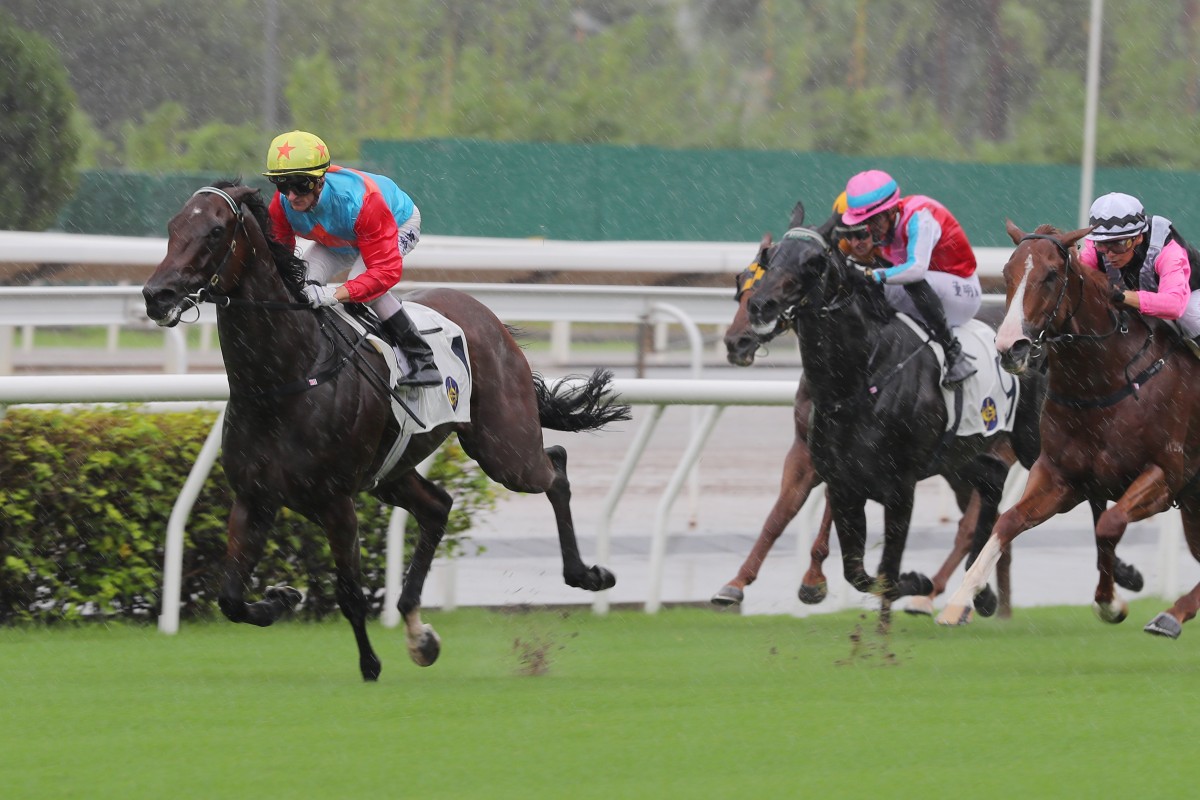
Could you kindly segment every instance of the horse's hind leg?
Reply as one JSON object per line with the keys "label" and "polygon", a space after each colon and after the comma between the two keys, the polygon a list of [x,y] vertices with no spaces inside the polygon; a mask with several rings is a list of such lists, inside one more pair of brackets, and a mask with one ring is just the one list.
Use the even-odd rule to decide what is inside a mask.
{"label": "horse's hind leg", "polygon": [[[973,482],[979,496],[979,512],[966,565],[968,571],[985,545],[996,521],[1009,466],[999,459],[990,455],[981,455],[973,464]],[[1000,601],[990,586],[985,584],[983,588],[975,597],[973,603],[975,609],[981,616],[990,617],[996,613]]]}
{"label": "horse's hind leg", "polygon": [[560,446],[552,446],[545,449],[546,460],[552,465],[553,477],[545,491],[554,511],[564,568],[564,580],[567,585],[591,591],[600,591],[613,587],[616,582],[615,576],[607,568],[597,565],[587,567],[582,560],[579,550],[570,509],[571,490],[566,471],[567,457],[565,449]]}
{"label": "horse's hind leg", "polygon": [[352,627],[359,653],[361,674],[365,681],[376,681],[381,671],[381,663],[370,643],[366,628],[369,604],[363,593],[358,525],[353,496],[343,496],[335,498],[321,509],[310,509],[305,513],[325,530],[335,563],[336,584],[335,593],[339,607]]}
{"label": "horse's hind leg", "polygon": [[419,537],[405,574],[401,593],[397,606],[405,623],[407,644],[410,657],[418,666],[431,666],[440,655],[440,640],[432,626],[421,621],[420,604],[424,583],[430,571],[439,544],[443,536],[453,501],[448,493],[413,470],[403,476],[398,484],[376,493],[385,502],[408,509],[419,526]]}
{"label": "horse's hind leg", "polygon": [[[1143,628],[1148,633],[1175,639],[1179,637],[1182,631],[1182,625],[1195,617],[1200,609],[1200,583],[1190,591],[1178,598],[1171,608],[1159,614]],[[1184,533],[1188,548],[1193,558],[1200,562],[1200,502],[1194,501],[1181,502],[1181,509]]]}
{"label": "horse's hind leg", "polygon": [[[525,493],[546,493],[554,511],[564,568],[564,580],[567,585],[592,591],[608,589],[615,585],[616,577],[603,566],[586,566],[580,555],[570,509],[571,488],[566,472],[567,456],[562,446],[551,446],[543,450],[541,428],[536,413],[516,415],[492,407],[493,416],[483,418],[488,410],[480,410],[480,417],[469,430],[458,430],[459,440],[467,454],[477,461],[487,475],[510,490]],[[499,436],[497,431],[504,431],[504,438]]]}
{"label": "horse's hind leg", "polygon": [[256,505],[238,496],[231,507],[228,523],[226,556],[223,565],[221,586],[218,597],[218,603],[224,615],[232,621],[267,627],[297,605],[302,598],[297,590],[284,586],[268,589],[263,600],[253,603],[244,602],[246,587],[255,567],[261,559],[268,534],[278,510],[276,506]]}
{"label": "horse's hind leg", "polygon": [[1170,496],[1165,474],[1161,467],[1155,465],[1146,470],[1135,479],[1116,504],[1099,515],[1095,531],[1099,579],[1094,597],[1093,610],[1101,621],[1112,623],[1123,622],[1128,612],[1128,604],[1115,591],[1116,548],[1122,537],[1129,522],[1147,518],[1169,508]]}
{"label": "horse's hind leg", "polygon": [[[1140,592],[1144,587],[1144,578],[1135,565],[1123,561],[1114,553],[1113,579],[1117,585],[1132,592]],[[1090,500],[1089,504],[1092,514],[1094,532],[1098,529],[1100,517],[1106,509],[1106,502],[1102,500]],[[1098,554],[1101,547],[1101,543],[1097,535],[1096,544]]]}

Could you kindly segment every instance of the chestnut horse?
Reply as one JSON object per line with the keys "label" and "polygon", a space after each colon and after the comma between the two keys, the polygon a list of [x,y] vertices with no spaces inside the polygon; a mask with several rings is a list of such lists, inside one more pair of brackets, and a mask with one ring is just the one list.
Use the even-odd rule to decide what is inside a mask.
{"label": "chestnut horse", "polygon": [[[775,543],[802,508],[812,490],[822,482],[814,469],[807,439],[812,406],[803,376],[797,390],[793,413],[794,437],[784,461],[780,490],[751,551],[732,579],[714,594],[710,602],[720,606],[738,605],[744,600],[744,589],[756,580],[763,563]],[[772,237],[768,232],[761,241],[757,260],[736,277],[735,292],[736,312],[724,336],[728,362],[736,366],[752,366],[762,347],[790,329],[790,322],[781,317],[775,329],[760,335],[750,325],[747,304],[764,272],[762,264],[768,263]],[[933,615],[932,601],[943,592],[952,574],[969,552],[978,521],[979,495],[955,474],[948,476],[962,515],[951,551],[932,579],[933,591],[929,596],[913,596],[906,609],[908,613]],[[822,567],[830,552],[829,541],[833,513],[826,502],[821,522],[812,543],[809,564],[798,591],[799,600],[807,604],[819,604],[827,595],[827,581]],[[998,615],[1004,619],[1011,615],[1009,555],[1006,550],[997,567]],[[1011,467],[1016,458],[1006,436],[994,436],[989,450]]]}
{"label": "chestnut horse", "polygon": [[[1123,622],[1129,606],[1115,591],[1116,548],[1129,522],[1145,519],[1177,504],[1181,509],[1186,540],[1192,555],[1200,559],[1200,364],[1192,357],[1168,323],[1111,305],[1111,287],[1104,272],[1084,267],[1074,246],[1091,228],[1064,233],[1044,224],[1028,235],[1008,220],[1006,229],[1016,247],[1004,268],[1008,308],[995,342],[1005,368],[1020,375],[1037,349],[1047,351],[1050,386],[1042,418],[1043,451],[1032,467],[1022,499],[998,519],[987,544],[937,620],[945,625],[967,622],[967,607],[974,593],[984,586],[1000,551],[1021,533],[1087,500],[1094,510],[1117,501],[1099,514],[1096,527],[1099,579],[1094,596],[1093,610],[1104,622]],[[1199,585],[1144,627],[1149,633],[1176,638],[1200,606]]]}
{"label": "chestnut horse", "polygon": [[[258,191],[231,181],[199,189],[169,223],[167,254],[143,287],[147,314],[162,326],[177,325],[183,312],[206,300],[214,302],[230,392],[223,433],[222,464],[235,496],[228,523],[228,545],[218,605],[230,620],[261,626],[272,624],[302,600],[292,587],[271,587],[258,602],[245,602],[246,588],[280,507],[290,507],[324,528],[335,561],[337,602],[354,630],[363,680],[376,681],[382,668],[365,631],[368,608],[361,582],[355,496],[366,489],[386,503],[410,510],[420,533],[398,602],[411,659],[420,666],[432,665],[440,651],[440,639],[420,617],[421,592],[450,513],[453,498],[414,469],[452,433],[488,476],[514,491],[546,494],[555,512],[566,584],[593,592],[613,587],[616,578],[603,566],[586,566],[580,557],[569,506],[570,490],[563,447],[543,448],[542,428],[580,432],[629,418],[629,408],[603,398],[612,374],[598,371],[582,387],[551,391],[532,370],[510,332],[489,309],[464,293],[441,288],[407,296],[461,326],[467,340],[472,381],[469,423],[450,422],[413,435],[394,467],[373,484],[398,434],[383,356],[330,309],[313,310],[300,301],[306,265],[270,237],[266,207]],[[402,393],[411,403],[416,391]]]}

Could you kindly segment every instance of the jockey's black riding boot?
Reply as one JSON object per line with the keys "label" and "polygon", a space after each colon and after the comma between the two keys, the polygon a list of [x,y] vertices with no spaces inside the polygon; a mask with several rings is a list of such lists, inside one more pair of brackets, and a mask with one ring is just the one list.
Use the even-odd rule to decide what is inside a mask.
{"label": "jockey's black riding boot", "polygon": [[947,321],[941,300],[925,280],[920,280],[903,286],[928,327],[934,340],[941,344],[944,350],[946,365],[945,374],[942,380],[942,385],[947,388],[954,388],[978,371],[963,353],[961,344],[953,334]]}
{"label": "jockey's black riding boot", "polygon": [[433,352],[428,344],[419,333],[404,309],[402,307],[399,311],[381,323],[382,332],[405,354],[410,363],[410,372],[397,382],[406,386],[429,386],[441,384],[442,378],[435,364]]}

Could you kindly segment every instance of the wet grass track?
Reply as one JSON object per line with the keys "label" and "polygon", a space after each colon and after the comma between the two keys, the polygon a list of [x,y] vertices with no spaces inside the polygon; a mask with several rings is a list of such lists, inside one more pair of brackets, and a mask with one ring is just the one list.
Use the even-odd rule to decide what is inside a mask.
{"label": "wet grass track", "polygon": [[284,623],[263,631],[222,622],[186,624],[176,638],[129,626],[0,630],[0,783],[7,798],[273,797],[572,798],[935,797],[1192,796],[1200,770],[1189,756],[1200,651],[1200,629],[1188,627],[1178,642],[1147,636],[1139,626],[1165,605],[1152,599],[1134,602],[1129,622],[1113,628],[1097,622],[1086,607],[1018,609],[1014,620],[947,629],[898,613],[887,636],[877,630],[877,613],[848,612],[797,619],[781,616],[742,617],[699,609],[672,609],[654,616],[628,611],[597,618],[585,612],[498,613],[475,609],[427,615],[444,640],[441,661],[420,670],[407,660],[402,632],[370,626],[385,669],[378,685],[362,684],[348,625]]}

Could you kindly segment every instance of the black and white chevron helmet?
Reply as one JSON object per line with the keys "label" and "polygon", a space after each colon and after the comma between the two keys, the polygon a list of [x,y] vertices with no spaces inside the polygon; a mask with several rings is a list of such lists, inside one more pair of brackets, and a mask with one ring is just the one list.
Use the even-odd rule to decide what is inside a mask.
{"label": "black and white chevron helmet", "polygon": [[1147,228],[1147,221],[1142,203],[1136,198],[1127,194],[1114,192],[1103,195],[1095,200],[1091,206],[1089,214],[1089,225],[1095,229],[1085,238],[1095,241],[1107,241],[1133,237]]}

